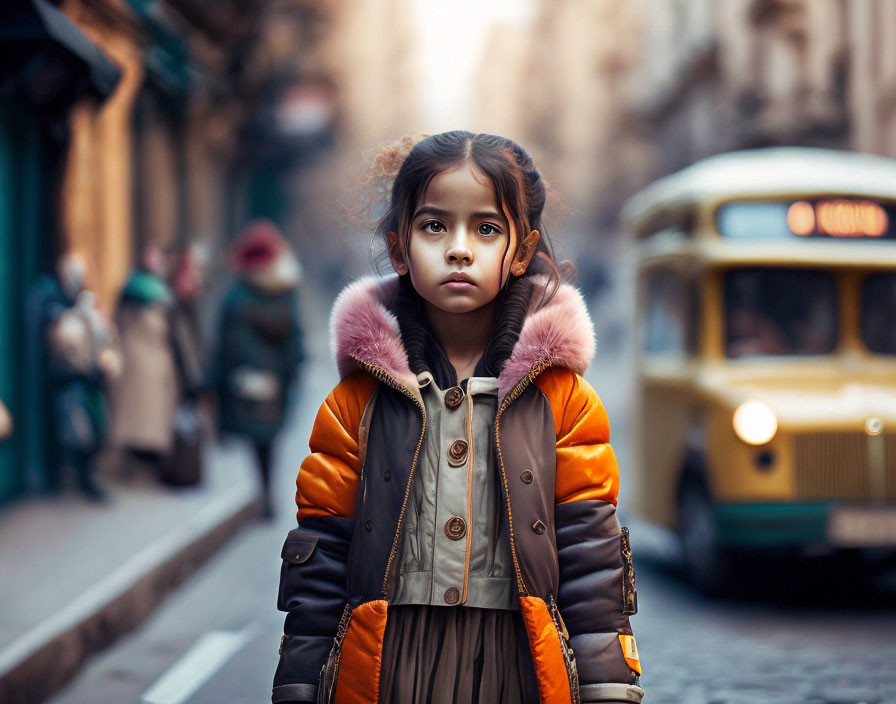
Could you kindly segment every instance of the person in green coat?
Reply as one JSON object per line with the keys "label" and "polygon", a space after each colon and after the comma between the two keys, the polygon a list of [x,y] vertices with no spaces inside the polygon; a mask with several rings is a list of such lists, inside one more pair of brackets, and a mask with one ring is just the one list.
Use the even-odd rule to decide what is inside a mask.
{"label": "person in green coat", "polygon": [[212,394],[217,404],[218,429],[221,434],[243,436],[249,440],[255,452],[262,485],[264,514],[269,518],[273,515],[270,493],[270,483],[272,467],[271,449],[275,437],[283,425],[287,408],[287,392],[304,358],[303,336],[299,318],[297,288],[300,278],[300,265],[276,225],[266,219],[249,222],[231,247],[231,263],[236,279],[224,298],[220,310],[206,387]]}

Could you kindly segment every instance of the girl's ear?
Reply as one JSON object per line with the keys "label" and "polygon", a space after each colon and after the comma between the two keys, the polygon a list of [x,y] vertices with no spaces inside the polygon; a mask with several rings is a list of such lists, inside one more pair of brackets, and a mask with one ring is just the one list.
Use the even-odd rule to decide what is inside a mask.
{"label": "girl's ear", "polygon": [[525,273],[532,258],[535,254],[540,235],[539,230],[532,230],[524,239],[518,248],[517,252],[511,265],[511,273],[515,276],[521,276]]}
{"label": "girl's ear", "polygon": [[397,233],[390,231],[386,233],[388,253],[391,262],[394,269],[400,276],[408,273],[408,267],[404,253],[401,247],[400,239]]}

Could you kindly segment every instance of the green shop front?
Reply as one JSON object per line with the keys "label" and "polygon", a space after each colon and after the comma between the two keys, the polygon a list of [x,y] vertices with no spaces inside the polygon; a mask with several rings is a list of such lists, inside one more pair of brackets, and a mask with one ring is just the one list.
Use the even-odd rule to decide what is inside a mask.
{"label": "green shop front", "polygon": [[0,399],[13,419],[12,433],[0,441],[0,505],[30,488],[40,488],[44,475],[47,418],[44,409],[44,382],[41,371],[42,348],[32,291],[41,273],[50,272],[57,252],[57,223],[59,178],[67,142],[67,113],[77,100],[87,97],[100,101],[112,93],[119,79],[119,71],[103,52],[61,12],[44,0],[7,0],[0,9]]}

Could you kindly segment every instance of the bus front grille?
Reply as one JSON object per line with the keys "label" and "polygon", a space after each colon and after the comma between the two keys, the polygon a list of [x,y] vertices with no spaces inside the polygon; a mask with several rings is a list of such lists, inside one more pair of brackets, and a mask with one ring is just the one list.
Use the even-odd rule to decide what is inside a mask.
{"label": "bus front grille", "polygon": [[871,497],[871,480],[869,474],[868,449],[868,436],[861,432],[819,432],[798,434],[794,438],[794,452],[795,476],[797,497],[803,499],[865,499]]}
{"label": "bus front grille", "polygon": [[896,499],[896,433],[887,433],[877,436],[870,436],[863,432],[819,432],[794,435],[795,476],[797,499]]}

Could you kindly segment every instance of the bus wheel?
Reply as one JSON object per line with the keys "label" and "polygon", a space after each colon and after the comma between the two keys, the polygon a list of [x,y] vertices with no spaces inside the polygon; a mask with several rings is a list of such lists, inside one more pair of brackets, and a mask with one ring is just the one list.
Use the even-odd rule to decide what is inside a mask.
{"label": "bus wheel", "polygon": [[731,558],[727,551],[719,545],[711,498],[703,482],[695,478],[687,478],[679,493],[679,514],[678,531],[681,542],[685,569],[689,580],[703,593],[709,596],[715,596],[724,592],[731,572]]}

